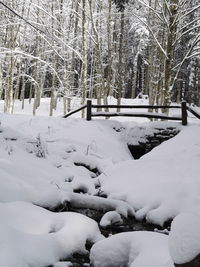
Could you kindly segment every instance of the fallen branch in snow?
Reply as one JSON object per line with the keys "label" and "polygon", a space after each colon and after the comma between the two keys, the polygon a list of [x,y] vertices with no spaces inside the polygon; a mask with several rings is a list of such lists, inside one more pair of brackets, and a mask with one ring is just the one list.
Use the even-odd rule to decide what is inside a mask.
{"label": "fallen branch in snow", "polygon": [[97,210],[101,210],[106,212],[109,211],[115,211],[119,214],[127,218],[129,216],[134,216],[135,212],[133,208],[127,203],[123,201],[119,200],[110,199],[93,196],[82,194],[74,193],[70,193],[67,200],[65,199],[63,200],[62,204],[70,203],[71,206],[77,208],[85,208]]}

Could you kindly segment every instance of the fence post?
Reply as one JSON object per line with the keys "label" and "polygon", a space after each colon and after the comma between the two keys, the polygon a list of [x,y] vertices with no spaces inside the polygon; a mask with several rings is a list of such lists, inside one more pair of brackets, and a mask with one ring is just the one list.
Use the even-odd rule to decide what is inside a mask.
{"label": "fence post", "polygon": [[187,125],[187,105],[186,101],[182,101],[181,105],[182,117],[182,125]]}
{"label": "fence post", "polygon": [[91,119],[92,103],[92,101],[91,100],[87,100],[87,112],[86,117],[87,121],[90,121]]}

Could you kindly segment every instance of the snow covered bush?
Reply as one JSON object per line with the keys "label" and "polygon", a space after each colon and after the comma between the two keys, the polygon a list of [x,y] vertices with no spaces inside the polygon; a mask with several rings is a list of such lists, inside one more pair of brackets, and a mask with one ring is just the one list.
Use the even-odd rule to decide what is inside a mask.
{"label": "snow covered bush", "polygon": [[47,148],[45,143],[42,139],[40,134],[39,133],[36,139],[35,146],[35,153],[37,157],[41,158],[45,158],[47,153]]}

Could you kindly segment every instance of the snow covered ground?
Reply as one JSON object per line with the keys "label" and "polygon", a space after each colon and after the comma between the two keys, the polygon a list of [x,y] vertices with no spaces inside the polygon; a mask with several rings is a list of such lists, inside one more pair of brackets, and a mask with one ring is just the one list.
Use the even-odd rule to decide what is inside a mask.
{"label": "snow covered ground", "polygon": [[[195,238],[195,233],[199,234],[200,208],[200,126],[199,121],[193,121],[186,127],[182,127],[179,122],[173,124],[183,130],[175,137],[155,148],[139,160],[133,160],[127,146],[127,135],[114,131],[113,128],[126,127],[127,131],[136,133],[133,128],[138,124],[138,118],[128,122],[117,120],[94,120],[90,122],[77,118],[48,117],[47,106],[45,101],[40,110],[40,116],[32,117],[30,113],[31,107],[27,107],[23,113],[19,109],[16,115],[0,114],[0,212],[1,219],[0,226],[0,266],[5,267],[45,266],[50,265],[59,266],[70,266],[66,263],[57,263],[62,259],[66,259],[75,252],[86,253],[85,248],[86,240],[95,243],[91,251],[91,261],[95,267],[104,266],[163,267],[173,267],[173,261],[178,263],[187,262],[200,253],[200,245],[199,238]],[[101,234],[95,221],[83,215],[71,212],[53,213],[44,208],[52,209],[64,203],[71,203],[75,206],[104,210],[105,213],[100,222],[102,227],[121,221],[123,217],[134,216],[139,220],[145,219],[150,222],[162,225],[168,220],[175,218],[172,224],[172,230],[169,236],[160,233],[150,232],[133,232],[118,234],[105,239]],[[147,119],[143,119],[139,122],[148,132]],[[100,191],[108,195],[108,199],[98,197]],[[58,106],[58,115],[60,115],[61,107]],[[85,192],[80,195],[77,191]],[[183,227],[185,220],[187,224]]]}

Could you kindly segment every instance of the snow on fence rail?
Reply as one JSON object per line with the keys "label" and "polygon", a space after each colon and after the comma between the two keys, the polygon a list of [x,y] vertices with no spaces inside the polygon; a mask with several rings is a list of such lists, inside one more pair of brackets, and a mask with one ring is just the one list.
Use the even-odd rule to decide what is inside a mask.
{"label": "snow on fence rail", "polygon": [[[92,100],[87,100],[87,104],[82,106],[79,108],[75,110],[70,112],[63,117],[66,118],[84,109],[88,110],[87,111],[86,114],[86,118],[89,122],[92,118],[93,117],[97,117],[101,116],[106,117],[123,116],[130,117],[140,117],[153,118],[171,120],[178,120],[182,121],[182,125],[187,125],[187,110],[197,117],[199,120],[200,118],[200,114],[197,113],[192,107],[187,105],[186,101],[182,101],[181,105],[161,106],[163,105],[98,105],[92,104]],[[94,108],[108,108],[125,109],[123,108],[130,109],[142,109],[146,108],[151,109],[181,109],[181,116],[167,116],[166,114],[154,112],[102,112],[104,111],[96,112],[92,112],[93,107]]]}

